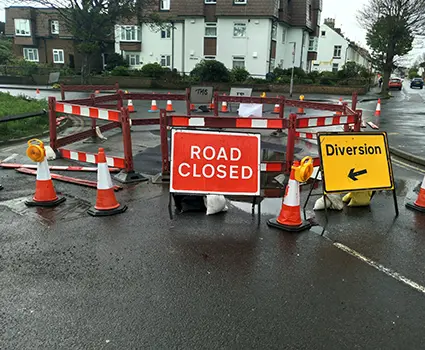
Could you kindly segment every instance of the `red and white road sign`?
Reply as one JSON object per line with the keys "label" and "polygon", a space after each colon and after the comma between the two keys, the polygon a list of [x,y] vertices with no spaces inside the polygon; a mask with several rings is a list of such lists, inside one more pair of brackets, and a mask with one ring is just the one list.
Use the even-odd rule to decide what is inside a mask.
{"label": "red and white road sign", "polygon": [[215,132],[173,129],[171,145],[171,168],[170,191],[184,193],[228,194],[239,195],[251,195],[255,196],[260,194],[260,150],[261,146],[260,135],[241,133]]}

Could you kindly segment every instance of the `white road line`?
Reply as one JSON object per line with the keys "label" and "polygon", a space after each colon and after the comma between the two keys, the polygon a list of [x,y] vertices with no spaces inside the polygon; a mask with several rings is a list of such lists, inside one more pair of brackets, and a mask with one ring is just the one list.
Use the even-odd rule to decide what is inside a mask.
{"label": "white road line", "polygon": [[1,162],[7,162],[15,158],[17,158],[15,157],[19,155],[16,153],[15,153],[13,154],[8,157],[2,160],[4,161]]}
{"label": "white road line", "polygon": [[409,279],[393,270],[382,265],[366,257],[354,250],[338,242],[334,242],[333,245],[339,249],[362,261],[366,263],[372,267],[392,278],[424,294],[425,294],[425,287]]}
{"label": "white road line", "polygon": [[392,159],[392,163],[395,164],[400,167],[404,168],[408,170],[412,170],[417,172],[421,174],[425,174],[425,170],[408,164],[398,160],[394,159]]}

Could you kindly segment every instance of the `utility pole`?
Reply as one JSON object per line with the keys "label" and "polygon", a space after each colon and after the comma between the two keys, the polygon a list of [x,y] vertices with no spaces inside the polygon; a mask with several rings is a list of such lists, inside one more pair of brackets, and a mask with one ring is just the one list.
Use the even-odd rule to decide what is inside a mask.
{"label": "utility pole", "polygon": [[296,42],[289,42],[293,44],[292,59],[292,70],[291,74],[290,89],[290,97],[292,97],[293,90],[294,72],[295,62],[296,46]]}

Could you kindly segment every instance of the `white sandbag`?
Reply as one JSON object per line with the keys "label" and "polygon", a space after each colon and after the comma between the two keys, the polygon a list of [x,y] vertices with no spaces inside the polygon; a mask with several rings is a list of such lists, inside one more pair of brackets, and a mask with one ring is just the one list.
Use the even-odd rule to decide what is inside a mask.
{"label": "white sandbag", "polygon": [[207,209],[206,214],[207,215],[211,215],[216,214],[221,212],[225,212],[229,209],[228,208],[226,204],[226,200],[224,196],[222,195],[208,195],[204,197],[204,202]]}
{"label": "white sandbag", "polygon": [[56,155],[52,148],[50,146],[46,146],[45,144],[44,149],[45,147],[46,157],[48,161],[53,160],[57,159],[56,158]]}
{"label": "white sandbag", "polygon": [[262,117],[263,104],[254,104],[240,103],[239,110],[238,108],[238,113],[240,117]]}
{"label": "white sandbag", "polygon": [[[341,198],[338,194],[328,194],[326,200],[326,208],[333,210],[342,210],[343,208],[343,202]],[[325,203],[323,195],[322,197],[317,200],[314,206],[313,210],[324,210],[325,208]]]}

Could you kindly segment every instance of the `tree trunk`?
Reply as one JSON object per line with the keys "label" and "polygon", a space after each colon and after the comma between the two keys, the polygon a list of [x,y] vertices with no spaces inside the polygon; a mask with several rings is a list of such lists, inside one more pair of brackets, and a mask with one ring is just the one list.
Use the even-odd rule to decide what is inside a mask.
{"label": "tree trunk", "polygon": [[84,85],[88,84],[89,75],[90,73],[89,58],[89,54],[87,53],[83,53],[82,56],[81,76],[81,84]]}

